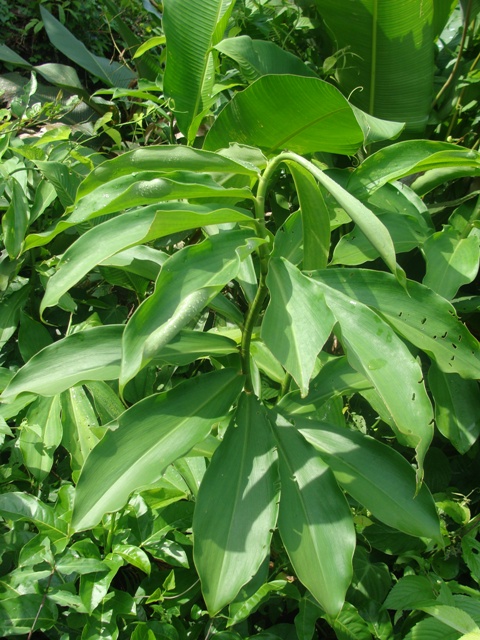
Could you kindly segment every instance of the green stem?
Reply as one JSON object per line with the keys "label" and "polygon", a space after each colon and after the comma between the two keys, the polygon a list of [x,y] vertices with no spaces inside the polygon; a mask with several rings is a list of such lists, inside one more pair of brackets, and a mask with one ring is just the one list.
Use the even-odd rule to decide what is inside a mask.
{"label": "green stem", "polygon": [[259,235],[267,241],[258,247],[258,253],[260,260],[260,270],[259,285],[254,299],[246,315],[240,350],[242,365],[242,372],[246,376],[245,389],[246,393],[253,393],[253,386],[250,350],[253,332],[259,317],[268,292],[266,281],[270,256],[270,250],[268,242],[269,235],[265,225],[265,203],[267,190],[272,177],[280,164],[287,161],[294,162],[307,169],[313,176],[327,187],[332,180],[326,176],[309,161],[292,152],[283,152],[270,161],[260,179],[255,200],[255,217],[257,221]]}
{"label": "green stem", "polygon": [[259,285],[254,299],[248,310],[245,320],[240,350],[242,365],[242,372],[246,376],[245,389],[247,393],[253,393],[253,384],[251,366],[251,359],[250,350],[253,332],[262,309],[263,305],[268,293],[268,289],[266,285],[266,278],[268,271],[268,266],[270,255],[270,248],[268,243],[269,235],[265,225],[265,207],[266,195],[269,183],[274,173],[278,166],[282,161],[280,155],[269,163],[260,179],[255,200],[255,217],[257,221],[257,227],[259,235],[267,241],[258,247],[258,254],[260,261],[260,270]]}

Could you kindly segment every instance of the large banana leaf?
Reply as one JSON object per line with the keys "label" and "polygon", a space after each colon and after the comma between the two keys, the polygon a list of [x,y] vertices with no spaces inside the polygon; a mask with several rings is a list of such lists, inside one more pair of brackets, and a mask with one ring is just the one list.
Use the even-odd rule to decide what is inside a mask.
{"label": "large banana leaf", "polygon": [[402,125],[396,122],[379,122],[353,108],[343,95],[332,85],[317,78],[292,75],[267,75],[261,77],[231,100],[216,119],[205,140],[205,149],[214,150],[228,146],[232,141],[262,148],[269,154],[286,149],[302,154],[320,151],[344,154],[354,154],[365,141],[381,140],[394,137],[401,131]]}
{"label": "large banana leaf", "polygon": [[175,101],[173,105],[179,128],[188,137],[189,141],[194,139],[199,122],[197,117],[207,108],[214,79],[211,48],[222,38],[226,22],[236,0],[165,0],[163,25],[167,41],[167,61],[164,79],[165,94]]}
{"label": "large banana leaf", "polygon": [[440,26],[440,22],[444,22],[448,13],[442,2],[442,10],[438,10],[434,21],[434,0],[351,0],[345,3],[334,0],[315,0],[316,5],[334,40],[337,50],[345,49],[343,62],[337,71],[338,81],[343,92],[353,103],[369,113],[381,118],[406,122],[408,131],[421,133],[426,126],[433,96],[434,56],[434,41]]}

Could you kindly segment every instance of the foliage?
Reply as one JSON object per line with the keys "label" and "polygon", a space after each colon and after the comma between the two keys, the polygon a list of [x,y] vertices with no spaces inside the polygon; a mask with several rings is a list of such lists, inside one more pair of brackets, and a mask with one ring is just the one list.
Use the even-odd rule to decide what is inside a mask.
{"label": "foliage", "polygon": [[[217,638],[221,640],[251,637],[310,640],[314,635],[342,639],[476,638],[480,637],[478,541],[479,394],[478,296],[475,287],[480,255],[478,178],[479,151],[437,139],[395,141],[403,126],[356,107],[327,78],[332,67],[296,57],[304,35],[322,28],[308,3],[165,0],[162,32],[141,45],[132,30],[116,16],[115,29],[135,51],[135,70],[121,60],[113,65],[84,45],[45,9],[40,13],[53,45],[104,86],[92,96],[83,83],[65,85],[74,67],[31,64],[3,48],[3,55],[33,75],[1,115],[0,155],[3,252],[0,259],[0,411],[1,463],[0,628],[4,636],[67,638]],[[38,100],[37,74],[70,92],[69,105]],[[89,125],[78,128],[59,123],[82,98],[87,105]],[[294,30],[283,32],[293,14],[299,17]],[[105,0],[106,17],[112,22],[114,6]],[[467,110],[454,127],[466,127]],[[435,125],[440,138],[447,116]]]}

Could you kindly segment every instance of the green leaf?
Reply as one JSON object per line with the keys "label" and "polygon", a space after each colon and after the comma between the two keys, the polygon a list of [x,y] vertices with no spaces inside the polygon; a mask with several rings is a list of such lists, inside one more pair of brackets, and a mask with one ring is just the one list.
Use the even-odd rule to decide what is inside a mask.
{"label": "green leaf", "polygon": [[0,493],[0,513],[3,518],[14,521],[21,521],[25,520],[33,523],[37,528],[39,533],[49,538],[52,542],[56,543],[57,549],[60,551],[61,544],[67,541],[67,523],[57,516],[53,508],[45,504],[35,497],[26,493],[16,492]]}
{"label": "green leaf", "polygon": [[155,36],[150,38],[140,45],[135,52],[133,59],[137,58],[141,56],[146,52],[155,47],[163,45],[166,43],[166,38],[163,34],[163,36]]}
{"label": "green leaf", "polygon": [[250,190],[246,187],[236,187],[226,188],[217,182],[208,173],[202,174],[185,171],[173,171],[169,173],[149,171],[141,172],[114,178],[88,193],[76,201],[74,212],[58,227],[62,230],[66,228],[66,224],[71,225],[103,215],[142,205],[155,204],[164,200],[173,200],[193,198],[208,198],[215,201],[224,198],[232,199],[237,201],[252,198]]}
{"label": "green leaf", "polygon": [[101,263],[105,264],[107,260],[119,252],[133,246],[182,231],[207,225],[231,222],[251,222],[251,218],[243,210],[232,208],[218,208],[214,206],[192,205],[176,203],[165,205],[153,205],[128,212],[95,226],[84,234],[66,250],[59,262],[55,273],[48,281],[44,297],[41,304],[41,311],[57,304],[61,297],[65,293],[95,267]]}
{"label": "green leaf", "polygon": [[364,506],[377,518],[386,524],[410,535],[428,537],[441,542],[440,528],[433,498],[424,484],[416,495],[416,481],[414,469],[402,456],[389,446],[361,433],[324,424],[296,415],[295,425],[306,439],[315,447],[334,473],[337,481],[347,493]]}
{"label": "green leaf", "polygon": [[272,42],[263,40],[252,40],[248,35],[243,35],[232,38],[228,38],[215,45],[215,49],[228,56],[238,63],[243,77],[250,83],[265,75],[280,74],[315,77],[315,73],[299,58]]}
{"label": "green leaf", "polygon": [[2,348],[15,332],[20,319],[21,311],[27,302],[30,291],[30,286],[25,285],[11,293],[6,297],[2,297],[0,307],[0,348]]}
{"label": "green leaf", "polygon": [[71,460],[71,467],[73,471],[78,471],[83,465],[90,452],[99,440],[98,433],[95,429],[98,424],[93,408],[90,403],[82,386],[74,386],[61,394],[62,416],[63,433],[62,444],[69,453]]}
{"label": "green leaf", "polygon": [[111,583],[117,572],[124,563],[123,559],[118,555],[110,553],[106,556],[102,562],[105,568],[95,572],[82,575],[80,579],[79,590],[79,596],[88,613],[91,614],[100,604],[107,594]]}
{"label": "green leaf", "polygon": [[58,612],[57,607],[42,595],[41,594],[19,594],[14,597],[0,600],[0,633],[4,636],[16,636],[25,634],[29,634],[34,630],[47,630],[52,628],[56,623],[58,616]]}
{"label": "green leaf", "polygon": [[19,440],[20,449],[26,466],[38,482],[43,482],[53,466],[53,454],[62,441],[63,430],[60,415],[61,409],[59,395],[51,398],[38,398],[28,409],[25,421],[22,423]]}
{"label": "green leaf", "polygon": [[387,229],[374,213],[361,202],[354,197],[339,184],[324,172],[307,160],[293,154],[287,153],[283,155],[286,160],[292,160],[309,171],[332,196],[356,224],[368,239],[397,279],[403,286],[405,279],[405,274],[402,268],[396,263],[395,248],[391,237]]}
{"label": "green leaf", "polygon": [[276,524],[278,506],[278,469],[273,440],[265,410],[254,396],[242,394],[234,421],[229,427],[223,440],[214,455],[202,482],[196,504],[193,523],[194,537],[194,559],[202,584],[202,591],[210,614],[214,615],[235,598],[241,587],[254,577],[269,550],[272,532]]}
{"label": "green leaf", "polygon": [[480,542],[469,536],[464,536],[461,543],[462,547],[462,557],[468,567],[472,577],[480,585]]}
{"label": "green leaf", "polygon": [[[427,140],[415,140],[396,143],[380,150],[370,156],[352,173],[348,183],[348,190],[357,197],[363,199],[386,183],[417,173],[444,167],[475,167],[480,171],[480,153],[452,144],[439,141]],[[443,181],[447,180],[449,176],[444,176]]]}
{"label": "green leaf", "polygon": [[480,256],[480,244],[479,237],[474,235],[464,238],[453,228],[447,227],[440,231],[435,233],[424,243],[423,248],[426,264],[426,274],[422,283],[445,298],[452,299],[462,285],[472,282],[475,278],[478,272]]}
{"label": "green leaf", "polygon": [[448,626],[463,634],[472,633],[476,633],[480,636],[480,629],[472,618],[464,611],[456,607],[442,604],[433,603],[428,605],[423,605],[416,607],[429,614]]}
{"label": "green leaf", "polygon": [[206,149],[215,150],[226,146],[233,141],[243,144],[261,147],[268,154],[287,148],[292,151],[303,154],[319,151],[354,155],[363,142],[363,132],[348,102],[334,86],[319,79],[290,75],[271,75],[261,77],[243,91],[236,94],[218,116],[208,133],[204,145]]}
{"label": "green leaf", "polygon": [[329,212],[324,200],[322,192],[312,175],[304,168],[292,162],[286,164],[293,176],[301,210],[303,230],[303,270],[309,270],[326,268],[328,261],[330,245],[330,219]]}
{"label": "green leaf", "polygon": [[266,282],[270,292],[270,301],[262,326],[262,339],[273,354],[292,376],[300,387],[302,397],[307,394],[316,358],[329,336],[335,322],[334,317],[325,303],[324,297],[316,283],[302,274],[299,270],[284,259],[272,258]]}
{"label": "green leaf", "polygon": [[299,611],[294,621],[295,627],[297,634],[298,640],[312,640],[315,632],[315,627],[317,620],[322,616],[323,611],[308,593],[300,600]]}
{"label": "green leaf", "polygon": [[[416,449],[420,480],[422,475],[423,461],[433,436],[433,410],[424,386],[422,370],[404,343],[384,320],[367,306],[350,298],[325,284],[318,271],[314,277],[321,286],[327,303],[337,320],[340,331],[341,341],[351,365],[370,380],[392,420],[401,439]],[[401,371],[401,385],[397,382]]]}
{"label": "green leaf", "polygon": [[93,54],[87,49],[83,43],[79,40],[55,18],[41,4],[40,9],[41,17],[49,38],[53,45],[68,58],[93,75],[101,80],[108,86],[114,86],[127,87],[134,80],[136,76],[128,67]]}
{"label": "green leaf", "polygon": [[80,185],[77,194],[77,202],[91,192],[112,180],[141,172],[156,172],[160,175],[167,175],[173,172],[192,172],[203,173],[240,174],[254,177],[258,174],[258,169],[253,163],[236,161],[224,155],[178,145],[163,145],[138,148],[106,161],[97,166],[85,179]]}
{"label": "green leaf", "polygon": [[[238,608],[235,613],[228,621],[228,626],[233,626],[244,620],[257,610],[261,604],[268,600],[272,594],[279,593],[292,597],[292,585],[285,580],[273,580],[264,584],[252,595],[246,598]],[[278,638],[278,636],[274,636],[274,638]]]}
{"label": "green leaf", "polygon": [[20,318],[20,326],[18,338],[18,347],[25,363],[38,352],[52,343],[52,339],[48,330],[44,325],[34,320],[25,313],[22,312]]}
{"label": "green leaf", "polygon": [[399,610],[405,610],[414,609],[423,602],[427,602],[432,601],[435,597],[434,586],[429,578],[419,575],[408,575],[399,579],[390,592],[384,604],[384,608]]}
{"label": "green leaf", "polygon": [[115,544],[111,552],[120,556],[129,564],[138,568],[148,575],[150,575],[151,567],[150,561],[146,553],[140,548],[134,545],[120,544]]}
{"label": "green leaf", "polygon": [[[209,88],[212,60],[211,47],[221,39],[226,25],[224,19],[229,16],[234,4],[233,0],[165,0],[164,6],[163,26],[167,41],[167,60],[164,81],[165,94],[174,101],[174,108],[179,128],[188,138],[189,144],[195,137],[197,126],[190,133],[190,128],[196,117],[209,107]],[[219,34],[217,28],[224,25]]]}
{"label": "green leaf", "polygon": [[40,170],[42,174],[54,187],[58,197],[63,207],[67,207],[73,203],[75,199],[75,194],[80,180],[71,169],[60,162],[56,162],[51,160],[45,161],[36,160],[35,163]]}
{"label": "green leaf", "polygon": [[14,259],[21,253],[26,232],[28,228],[30,220],[30,216],[29,205],[23,189],[19,182],[14,178],[10,180],[12,192],[11,201],[7,209],[2,218],[3,242],[10,258]]}
{"label": "green leaf", "polygon": [[371,640],[372,636],[368,624],[353,605],[348,602],[346,602],[341,612],[334,618],[327,616],[325,617],[334,630],[338,640]]}
{"label": "green leaf", "polygon": [[480,397],[478,383],[472,380],[465,380],[456,374],[446,374],[433,364],[431,365],[428,376],[429,385],[435,401],[435,417],[437,428],[453,445],[462,454],[467,452],[477,440],[480,434]]}
{"label": "green leaf", "polygon": [[238,353],[238,347],[236,343],[228,337],[211,332],[192,331],[187,329],[183,329],[167,344],[160,350],[154,360],[181,366],[191,363],[200,358],[216,357]]}
{"label": "green leaf", "polygon": [[123,338],[123,350],[120,383],[122,387],[159,353],[164,346],[217,295],[226,284],[237,275],[241,261],[255,249],[261,241],[250,237],[252,232],[240,231],[226,231],[206,239],[200,244],[186,247],[171,257],[163,266],[155,287],[155,292],[137,308],[126,327]]}
{"label": "green leaf", "polygon": [[121,338],[124,327],[120,325],[109,325],[96,327],[75,333],[52,344],[33,356],[30,361],[18,371],[2,394],[1,399],[8,402],[14,400],[19,394],[27,391],[48,396],[53,396],[81,382],[91,380],[109,380],[118,378],[121,354]]}
{"label": "green leaf", "polygon": [[434,59],[433,52],[434,34],[433,21],[433,0],[422,2],[407,0],[402,3],[380,3],[375,0],[352,0],[347,7],[333,0],[315,0],[316,5],[328,29],[332,34],[338,50],[346,49],[346,60],[336,69],[336,75],[343,93],[351,97],[352,102],[368,113],[384,119],[406,122],[410,131],[420,133],[424,130],[430,113],[433,90]]}
{"label": "green leaf", "polygon": [[185,382],[168,392],[151,396],[134,405],[119,417],[117,421],[90,454],[83,468],[77,485],[72,526],[76,531],[90,528],[99,522],[105,513],[119,510],[123,507],[132,491],[150,485],[160,478],[165,468],[178,458],[186,455],[191,448],[207,436],[214,422],[224,417],[241,389],[243,380],[234,370],[220,370]]}
{"label": "green leaf", "polygon": [[290,415],[305,414],[315,414],[320,407],[329,400],[336,397],[349,394],[371,388],[372,384],[365,376],[355,370],[348,362],[346,356],[332,358],[325,363],[320,372],[311,382],[309,392],[303,399],[299,390],[292,391],[283,397],[277,407],[282,411]]}
{"label": "green leaf", "polygon": [[278,526],[280,534],[295,571],[300,579],[329,615],[336,616],[340,611],[344,602],[345,594],[352,577],[352,559],[355,546],[355,534],[351,512],[342,492],[339,488],[331,471],[314,449],[291,425],[279,417],[274,432],[277,443],[280,467],[281,495]]}
{"label": "green leaf", "polygon": [[383,272],[357,269],[346,272],[339,269],[329,269],[315,274],[325,284],[374,309],[403,337],[429,355],[445,373],[457,373],[465,378],[480,379],[480,350],[478,341],[473,337],[463,323],[459,321],[454,308],[450,303],[421,284],[408,280],[407,292],[391,275]]}

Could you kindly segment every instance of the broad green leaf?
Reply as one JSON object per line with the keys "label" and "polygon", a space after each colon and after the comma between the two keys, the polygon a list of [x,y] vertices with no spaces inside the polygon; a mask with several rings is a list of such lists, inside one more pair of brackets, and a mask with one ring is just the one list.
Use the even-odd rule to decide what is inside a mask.
{"label": "broad green leaf", "polygon": [[295,426],[306,439],[315,447],[334,473],[337,481],[347,493],[364,506],[377,518],[390,526],[410,535],[432,538],[437,541],[441,541],[439,522],[432,496],[424,484],[416,495],[416,481],[415,472],[410,464],[392,448],[359,432],[342,429],[296,415]]}
{"label": "broad green leaf", "polygon": [[30,291],[30,287],[25,285],[20,288],[18,288],[7,296],[1,297],[0,312],[0,348],[2,348],[15,332],[21,316],[21,311],[27,302]]}
{"label": "broad green leaf", "polygon": [[68,90],[75,94],[89,101],[90,95],[84,88],[79,78],[76,70],[72,67],[67,65],[55,63],[46,63],[34,67],[35,70],[49,83]]}
{"label": "broad green leaf", "polygon": [[297,576],[329,615],[336,616],[341,610],[347,589],[352,577],[352,559],[355,546],[355,533],[351,513],[342,491],[338,487],[332,472],[313,448],[294,427],[278,417],[274,432],[278,448],[281,488],[281,496],[278,526],[280,534]]}
{"label": "broad green leaf", "polygon": [[472,618],[464,611],[456,607],[442,604],[432,603],[415,607],[431,615],[444,624],[463,634],[475,633],[480,636],[480,629]]}
{"label": "broad green leaf", "polygon": [[372,382],[363,375],[355,370],[348,362],[346,356],[333,358],[325,363],[320,372],[312,381],[307,396],[302,398],[299,390],[292,391],[283,397],[277,407],[282,411],[290,415],[305,414],[315,414],[320,407],[329,400],[344,394],[349,395],[372,387]]}
{"label": "broad green leaf", "polygon": [[20,325],[18,337],[18,346],[24,362],[26,362],[37,353],[44,348],[53,343],[52,338],[46,327],[42,324],[32,319],[26,313],[22,312],[20,318]]}
{"label": "broad green leaf", "polygon": [[298,640],[311,640],[314,636],[317,619],[322,616],[323,611],[307,591],[307,594],[300,600],[299,607],[299,611],[294,621],[295,627],[297,634]]}
{"label": "broad green leaf", "polygon": [[104,425],[117,418],[123,412],[125,408],[115,392],[105,381],[87,381],[84,385],[92,401],[95,411],[99,418],[100,424]]}
{"label": "broad green leaf", "polygon": [[303,397],[307,394],[316,358],[329,336],[335,322],[333,315],[325,303],[324,297],[315,282],[305,276],[295,267],[283,259],[271,258],[266,282],[270,292],[270,301],[262,326],[262,339],[276,358],[292,376],[299,386]]}
{"label": "broad green leaf", "polygon": [[21,426],[19,445],[26,466],[38,482],[42,482],[51,470],[53,463],[53,454],[62,441],[62,430],[60,398],[58,395],[50,398],[39,397],[28,409],[26,417]]}
{"label": "broad green leaf", "polygon": [[480,379],[480,350],[478,342],[456,315],[454,307],[447,301],[419,283],[408,280],[407,292],[396,282],[393,276],[383,272],[357,269],[346,272],[338,269],[329,269],[315,274],[323,283],[376,310],[402,336],[433,358],[444,373],[457,373],[465,378]]}
{"label": "broad green leaf", "polygon": [[[433,410],[424,386],[422,370],[404,343],[384,320],[367,306],[328,286],[316,271],[315,279],[321,285],[326,301],[336,318],[340,331],[341,341],[350,364],[370,381],[379,395],[402,440],[416,449],[420,479],[422,475],[423,461],[433,436]],[[399,372],[401,372],[401,384],[399,384]]]}
{"label": "broad green leaf", "polygon": [[332,196],[364,234],[382,258],[393,274],[395,274],[399,282],[403,285],[405,280],[405,274],[402,268],[396,263],[395,248],[391,237],[387,229],[374,213],[361,202],[354,197],[339,184],[324,172],[307,160],[295,154],[286,153],[282,156],[288,161],[293,161],[308,170]]}
{"label": "broad green leaf", "polygon": [[17,372],[1,396],[2,401],[12,401],[21,393],[26,391],[48,396],[53,396],[80,382],[91,380],[109,380],[118,378],[121,353],[121,338],[124,327],[120,325],[109,325],[90,328],[85,331],[77,332],[50,345],[32,357],[30,361]]}
{"label": "broad green leaf", "polygon": [[127,325],[123,337],[123,349],[120,382],[122,387],[159,353],[164,346],[217,295],[226,284],[236,276],[242,259],[251,253],[261,241],[250,237],[252,232],[238,231],[227,231],[208,238],[198,245],[186,247],[171,257],[164,265],[157,281],[154,293],[137,308]]}
{"label": "broad green leaf", "polygon": [[40,170],[42,174],[54,187],[62,206],[66,208],[74,202],[75,198],[75,194],[80,180],[74,172],[63,163],[50,160],[46,161],[35,160],[35,164]]}
{"label": "broad green leaf", "polygon": [[456,374],[445,374],[433,363],[429,370],[428,379],[430,388],[435,401],[435,417],[437,428],[452,444],[462,454],[466,453],[477,440],[480,433],[480,396],[478,383],[473,380],[465,380]]}
{"label": "broad green leaf", "polygon": [[[260,607],[272,594],[279,593],[292,597],[293,593],[291,592],[296,588],[285,580],[273,580],[264,584],[252,595],[246,598],[238,608],[235,613],[228,621],[228,626],[233,626],[246,619]],[[279,638],[276,635],[272,638]]]}
{"label": "broad green leaf", "polygon": [[279,46],[273,42],[264,40],[252,40],[248,35],[243,35],[223,40],[215,46],[217,50],[233,59],[238,63],[242,75],[248,82],[252,82],[265,75],[280,74],[285,74],[310,77],[315,77],[315,73],[299,58]]}
{"label": "broad green leaf", "polygon": [[434,67],[433,45],[435,34],[433,26],[433,0],[380,3],[376,0],[351,0],[348,5],[331,0],[314,0],[319,12],[339,49],[346,49],[345,62],[337,67],[336,74],[341,89],[357,106],[371,114],[384,119],[406,122],[409,131],[421,133],[426,126],[433,96],[433,81]]}
{"label": "broad green leaf", "polygon": [[193,523],[194,539],[194,559],[202,584],[202,591],[210,614],[214,615],[235,598],[241,587],[254,577],[269,550],[272,532],[276,524],[278,506],[278,469],[273,439],[265,410],[253,395],[242,394],[234,421],[229,427],[223,440],[214,455],[202,482],[196,504]]}
{"label": "broad green leaf", "polygon": [[192,331],[187,329],[183,329],[156,354],[155,360],[181,366],[193,362],[199,358],[216,357],[238,353],[238,346],[234,341],[225,336],[211,332]]}
{"label": "broad green leaf", "polygon": [[16,492],[9,492],[0,495],[0,514],[3,518],[14,521],[21,521],[25,520],[33,523],[41,534],[47,537],[56,544],[58,551],[61,543],[66,542],[67,538],[67,523],[56,515],[54,509],[50,506],[45,504],[36,497],[26,493]]}
{"label": "broad green leaf", "polygon": [[[167,41],[167,60],[164,81],[165,94],[174,101],[174,108],[179,128],[188,138],[189,143],[194,139],[197,127],[190,133],[190,128],[195,119],[208,107],[209,81],[208,74],[212,72],[211,66],[212,60],[211,47],[221,39],[226,25],[222,18],[229,16],[235,0],[165,0],[164,5],[163,26]],[[219,23],[224,25],[221,33],[218,32]]]}
{"label": "broad green leaf", "polygon": [[162,251],[153,248],[149,246],[139,245],[123,250],[102,261],[102,266],[109,266],[116,267],[130,273],[152,281],[156,280],[163,264],[169,256]]}
{"label": "broad green leaf", "polygon": [[79,590],[79,596],[88,613],[91,614],[100,604],[107,594],[111,583],[120,568],[124,563],[123,558],[116,554],[109,553],[102,562],[108,572],[106,574],[104,568],[94,573],[85,574],[80,577]]}
{"label": "broad green leaf", "polygon": [[96,77],[100,79],[108,86],[114,86],[127,87],[135,78],[135,74],[126,66],[116,62],[112,62],[105,58],[92,54],[81,41],[76,38],[74,35],[46,10],[44,6],[40,6],[41,17],[49,38],[55,48],[62,52],[65,56]]}
{"label": "broad green leaf", "polygon": [[16,179],[12,178],[10,181],[12,192],[11,201],[7,209],[2,218],[3,242],[10,258],[14,259],[21,253],[26,232],[28,228],[30,220],[30,216],[29,205],[26,196],[22,187]]}
{"label": "broad green leaf", "polygon": [[420,575],[408,575],[399,579],[390,592],[384,604],[384,608],[399,610],[404,610],[415,609],[420,603],[432,601],[435,597],[435,593],[434,586],[428,577]]}
{"label": "broad green leaf", "polygon": [[122,414],[90,454],[83,468],[77,485],[72,525],[76,531],[90,528],[98,523],[105,513],[122,509],[132,491],[152,484],[160,478],[166,467],[178,458],[186,455],[191,448],[207,436],[214,422],[224,417],[240,391],[244,380],[233,370],[220,370],[185,382],[170,391],[148,397],[135,405]]}
{"label": "broad green leaf", "polygon": [[321,190],[310,172],[290,161],[287,165],[294,180],[302,216],[303,236],[303,270],[309,270],[326,268],[328,260],[330,245],[330,216]]}
{"label": "broad green leaf", "polygon": [[346,602],[340,613],[334,618],[330,616],[322,616],[327,620],[334,630],[338,640],[371,640],[372,636],[369,626],[365,619],[361,616],[357,610],[350,602]]}
{"label": "broad green leaf", "polygon": [[351,592],[350,599],[354,605],[360,608],[368,607],[372,601],[377,605],[383,603],[392,585],[392,578],[388,565],[383,562],[375,562],[371,560],[371,556],[375,558],[374,554],[368,551],[363,547],[357,546],[355,552],[353,560],[354,578],[353,576],[352,586],[354,593]]}
{"label": "broad green leaf", "polygon": [[138,148],[106,161],[95,168],[80,185],[77,194],[77,201],[96,189],[113,180],[141,172],[157,172],[162,175],[180,171],[187,172],[233,174],[255,176],[259,171],[254,164],[247,162],[238,162],[224,155],[178,145],[162,145]]}
{"label": "broad green leaf", "polygon": [[[452,144],[439,141],[427,140],[416,140],[396,143],[380,150],[368,157],[352,174],[348,183],[348,190],[357,197],[363,199],[386,183],[417,173],[444,167],[475,167],[480,170],[480,153]],[[444,182],[449,178],[445,175]]]}
{"label": "broad green leaf", "polygon": [[214,150],[227,146],[233,141],[243,144],[260,147],[268,154],[287,148],[300,154],[305,154],[317,151],[347,154],[355,154],[363,141],[363,132],[348,102],[335,87],[319,79],[290,75],[272,75],[261,77],[243,91],[236,94],[219,115],[207,135],[205,142],[205,149]]}
{"label": "broad green leaf", "polygon": [[426,274],[422,283],[447,299],[452,299],[456,294],[460,286],[472,282],[475,278],[478,272],[480,256],[480,238],[474,234],[464,238],[453,228],[447,227],[434,234],[424,243],[423,248],[426,264]]}
{"label": "broad green leaf", "polygon": [[[396,253],[406,252],[421,245],[433,231],[433,227],[429,221],[429,215],[425,205],[416,194],[401,183],[393,184],[387,184],[372,194],[368,201],[369,207],[386,227],[392,238]],[[335,248],[331,264],[357,265],[377,258],[379,254],[362,231],[357,226],[350,233],[343,235]]]}
{"label": "broad green leaf", "polygon": [[75,224],[103,215],[142,205],[156,204],[164,200],[168,201],[173,200],[193,198],[208,198],[214,201],[224,198],[233,199],[237,201],[252,198],[250,190],[246,187],[239,187],[225,188],[217,182],[207,173],[203,174],[186,171],[174,171],[167,173],[155,171],[142,171],[112,179],[85,195],[76,202],[73,212],[66,220],[59,223],[59,229],[64,230],[66,222],[70,225]]}
{"label": "broad green leaf", "polygon": [[13,597],[7,598],[0,600],[0,632],[4,637],[13,636],[30,635],[33,630],[40,631],[44,631],[50,629],[55,626],[58,618],[58,611],[56,606],[41,594],[30,594],[17,594]]}
{"label": "broad green leaf", "polygon": [[112,553],[119,555],[129,564],[140,569],[142,571],[148,575],[150,575],[151,567],[150,561],[146,553],[140,548],[133,545],[123,544],[117,544],[113,546]]}
{"label": "broad green leaf", "polygon": [[17,54],[16,52],[6,45],[2,43],[0,46],[0,60],[19,66],[29,68],[31,67],[30,63]]}
{"label": "broad green leaf", "polygon": [[108,220],[92,228],[70,246],[59,261],[55,274],[49,279],[41,306],[42,313],[47,307],[56,305],[61,297],[65,293],[88,273],[92,269],[101,263],[105,264],[110,257],[130,247],[181,231],[211,224],[219,224],[229,222],[251,222],[251,218],[243,210],[232,208],[217,208],[209,206],[173,203],[166,205],[153,205],[128,212]]}
{"label": "broad green leaf", "polygon": [[62,444],[70,455],[72,471],[79,471],[83,465],[90,452],[99,440],[98,433],[98,423],[93,409],[82,386],[74,386],[61,393],[62,417],[63,435]]}

